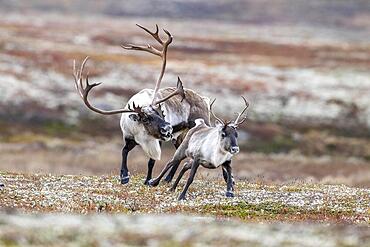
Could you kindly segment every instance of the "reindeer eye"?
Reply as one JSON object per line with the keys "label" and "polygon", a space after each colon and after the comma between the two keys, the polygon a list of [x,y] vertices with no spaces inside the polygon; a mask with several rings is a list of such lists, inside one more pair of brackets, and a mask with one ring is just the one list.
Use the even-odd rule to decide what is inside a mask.
{"label": "reindeer eye", "polygon": [[224,132],[222,132],[221,137],[224,138],[226,137],[226,133]]}

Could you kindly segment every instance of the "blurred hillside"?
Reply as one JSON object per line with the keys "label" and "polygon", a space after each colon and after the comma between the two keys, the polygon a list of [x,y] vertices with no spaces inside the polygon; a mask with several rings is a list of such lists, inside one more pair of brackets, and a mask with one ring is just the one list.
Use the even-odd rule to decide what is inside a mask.
{"label": "blurred hillside", "polygon": [[[223,96],[219,107],[224,106],[233,113],[239,104],[232,98],[244,91],[253,104],[251,118],[255,120],[268,121],[334,125],[339,127],[368,126],[370,121],[369,104],[369,77],[370,55],[368,38],[370,33],[368,24],[370,5],[365,1],[277,1],[270,3],[263,1],[219,1],[208,4],[198,1],[124,1],[98,1],[91,5],[88,1],[0,1],[2,11],[0,48],[3,55],[1,61],[2,75],[1,102],[12,107],[1,112],[2,118],[12,116],[28,121],[60,118],[64,121],[75,122],[77,117],[87,111],[75,108],[81,105],[71,87],[70,68],[73,59],[80,59],[89,54],[97,64],[90,70],[106,85],[97,96],[97,103],[107,108],[122,106],[122,96],[129,96],[143,87],[151,87],[158,72],[158,62],[150,56],[125,52],[118,46],[123,43],[134,42],[143,43],[147,39],[133,24],[138,22],[151,26],[158,22],[171,31],[176,39],[171,49],[168,72],[166,77],[167,87],[180,74],[186,85],[212,97]],[[28,102],[27,113],[21,102]]]}
{"label": "blurred hillside", "polygon": [[349,28],[370,29],[368,23],[370,16],[369,12],[370,8],[370,3],[366,0],[314,0],[310,1],[278,0],[273,1],[263,0],[239,0],[229,1],[223,0],[209,1],[189,0],[191,1],[179,0],[175,1],[163,0],[156,0],[152,1],[144,0],[130,0],[126,1],[110,0],[100,0],[92,2],[87,0],[80,0],[74,1],[70,0],[56,1],[30,0],[32,1],[10,1],[0,0],[2,10],[9,11],[26,11],[33,10],[47,12],[53,11],[61,13],[86,14],[101,14],[111,16],[122,16],[155,17],[153,18],[163,17],[177,19],[198,19],[228,21],[272,25],[289,24],[300,25]]}

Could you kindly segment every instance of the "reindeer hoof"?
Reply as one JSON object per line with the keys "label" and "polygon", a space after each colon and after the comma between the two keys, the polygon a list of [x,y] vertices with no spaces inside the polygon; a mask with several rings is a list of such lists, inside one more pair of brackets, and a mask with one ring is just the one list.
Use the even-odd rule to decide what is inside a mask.
{"label": "reindeer hoof", "polygon": [[121,184],[123,185],[128,183],[130,178],[129,175],[128,176],[122,177],[121,178]]}
{"label": "reindeer hoof", "polygon": [[172,187],[169,189],[167,190],[170,192],[175,192],[176,189]]}
{"label": "reindeer hoof", "polygon": [[182,195],[180,195],[178,199],[178,201],[186,200],[186,197]]}
{"label": "reindeer hoof", "polygon": [[5,185],[1,183],[0,184],[0,188],[5,187]]}
{"label": "reindeer hoof", "polygon": [[167,177],[163,180],[167,183],[170,183],[172,179],[172,177]]}
{"label": "reindeer hoof", "polygon": [[145,180],[144,183],[144,185],[148,185],[149,187],[149,181],[151,180]]}
{"label": "reindeer hoof", "polygon": [[226,197],[230,198],[234,197],[234,193],[230,191],[228,191],[225,193]]}
{"label": "reindeer hoof", "polygon": [[158,186],[159,182],[159,181],[154,180],[156,179],[152,179],[148,181],[148,185],[154,187]]}

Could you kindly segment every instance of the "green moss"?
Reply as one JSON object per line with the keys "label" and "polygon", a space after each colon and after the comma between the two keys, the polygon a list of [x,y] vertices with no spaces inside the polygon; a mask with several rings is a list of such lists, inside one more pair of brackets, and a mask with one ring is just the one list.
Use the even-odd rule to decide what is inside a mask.
{"label": "green moss", "polygon": [[0,134],[0,141],[5,142],[23,142],[44,141],[47,139],[57,136],[58,137],[70,137],[76,139],[75,137],[80,135],[76,126],[64,123],[60,121],[46,121],[39,124],[29,124],[26,129],[21,123],[5,123],[0,121],[0,128],[2,131]]}
{"label": "green moss", "polygon": [[242,219],[248,219],[258,217],[258,218],[273,219],[278,215],[285,214],[295,214],[301,210],[297,207],[289,206],[281,204],[282,203],[269,202],[258,204],[250,204],[246,202],[241,202],[235,205],[208,205],[203,208],[203,211],[208,212],[216,212],[216,214],[228,217],[236,217]]}
{"label": "green moss", "polygon": [[370,161],[370,153],[369,155],[365,155],[364,158],[365,160]]}
{"label": "green moss", "polygon": [[329,153],[330,152],[335,152],[337,149],[338,148],[336,144],[332,143],[330,143],[326,145],[326,147]]}
{"label": "green moss", "polygon": [[221,205],[206,205],[201,209],[202,213],[208,213],[214,215],[226,217],[234,217],[238,218],[242,220],[278,220],[285,219],[289,220],[300,219],[306,219],[315,218],[320,219],[320,217],[339,218],[343,216],[348,216],[354,214],[353,210],[342,210],[338,211],[334,210],[324,207],[317,210],[309,210],[302,208],[294,206],[286,205],[281,203],[275,202],[266,202],[258,204],[250,204],[246,202],[241,202],[237,204]]}
{"label": "green moss", "polygon": [[9,247],[13,247],[20,246],[15,240],[8,238],[4,237],[6,238],[0,239],[0,246]]}
{"label": "green moss", "polygon": [[74,130],[75,132],[75,126],[66,124],[67,123],[59,122],[48,122],[44,124],[42,128],[48,135],[53,135],[62,136],[71,134]]}
{"label": "green moss", "polygon": [[284,191],[291,192],[300,192],[302,191],[302,187],[294,186],[285,186],[284,189]]}
{"label": "green moss", "polygon": [[189,247],[194,246],[190,243],[187,243],[179,242],[171,240],[169,240],[161,242],[161,246],[166,247]]}
{"label": "green moss", "polygon": [[271,140],[256,140],[250,141],[246,148],[247,148],[247,150],[265,153],[273,153],[288,152],[296,148],[297,148],[297,144],[290,136],[284,135],[280,135],[275,137]]}

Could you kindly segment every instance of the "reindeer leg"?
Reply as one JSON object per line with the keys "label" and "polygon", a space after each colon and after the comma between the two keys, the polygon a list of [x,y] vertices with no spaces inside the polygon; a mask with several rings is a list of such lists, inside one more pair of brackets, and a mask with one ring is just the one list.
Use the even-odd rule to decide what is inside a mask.
{"label": "reindeer leg", "polygon": [[4,183],[1,181],[2,180],[0,176],[0,189],[1,188],[5,187]]}
{"label": "reindeer leg", "polygon": [[226,197],[234,197],[233,179],[232,174],[231,161],[227,161],[221,165],[223,166],[221,167],[225,168],[225,169],[227,173],[227,189],[226,194],[225,192]]}
{"label": "reindeer leg", "polygon": [[167,176],[166,176],[164,180],[166,181],[164,182],[170,183],[172,180],[181,162],[177,162],[175,163],[174,163],[170,171]]}
{"label": "reindeer leg", "polygon": [[[144,182],[144,185],[149,185],[149,182],[152,178],[152,172],[155,164],[155,160],[150,158],[148,162],[148,165],[147,176]],[[162,142],[159,142],[160,146],[162,146]]]}
{"label": "reindeer leg", "polygon": [[122,160],[121,171],[120,176],[121,184],[127,184],[129,181],[129,177],[130,175],[128,171],[127,164],[127,160],[128,154],[137,144],[134,140],[125,138],[125,141],[126,143],[123,149],[122,150]]}
{"label": "reindeer leg", "polygon": [[[177,170],[179,165],[180,165],[181,161],[180,162],[174,163],[170,171],[167,175],[164,180],[166,181],[164,182],[170,183],[172,180]],[[180,145],[181,145],[183,138],[181,138],[181,136],[177,138],[175,142],[173,142],[174,145],[177,150]]]}
{"label": "reindeer leg", "polygon": [[144,182],[144,185],[148,185],[149,182],[152,177],[152,174],[153,168],[155,164],[155,160],[150,158],[148,162],[148,167],[147,176]]}
{"label": "reindeer leg", "polygon": [[159,175],[159,176],[154,179],[150,179],[148,182],[148,186],[149,185],[153,187],[157,186],[162,178],[165,174],[173,165],[173,163],[175,163],[179,161],[173,159],[169,162],[168,162],[164,169],[163,169]]}
{"label": "reindeer leg", "polygon": [[186,198],[185,196],[188,189],[191,184],[192,183],[195,176],[197,170],[199,166],[200,165],[198,160],[194,160],[192,163],[191,167],[191,171],[190,172],[189,177],[183,191],[182,192],[179,197],[178,200],[185,200]]}
{"label": "reindeer leg", "polygon": [[[227,183],[228,179],[228,175],[227,171],[225,167],[222,167],[223,177],[226,183]],[[235,184],[234,177],[232,174],[232,182],[234,186]]]}
{"label": "reindeer leg", "polygon": [[167,163],[165,167],[161,172],[155,179],[151,179],[148,183],[150,186],[157,186],[162,178],[166,173],[174,164],[179,163],[184,159],[186,158],[185,151],[185,147],[181,148],[177,149],[175,153],[173,158]]}
{"label": "reindeer leg", "polygon": [[227,184],[228,177],[228,174],[225,167],[222,167],[222,171],[224,180]]}
{"label": "reindeer leg", "polygon": [[[193,128],[195,126],[195,122],[194,121],[191,121],[187,122],[182,122],[177,125],[173,126],[174,132],[187,130],[187,131],[182,133],[177,139],[174,143],[173,143],[176,149],[180,146],[183,141],[185,136],[189,129]],[[167,176],[166,175],[165,181],[169,184],[172,180],[181,162],[178,163],[175,163]]]}
{"label": "reindeer leg", "polygon": [[190,162],[186,162],[183,167],[178,176],[174,184],[173,185],[170,189],[171,192],[174,192],[179,182],[185,173],[187,171],[191,168],[192,162],[193,161],[188,161]]}

